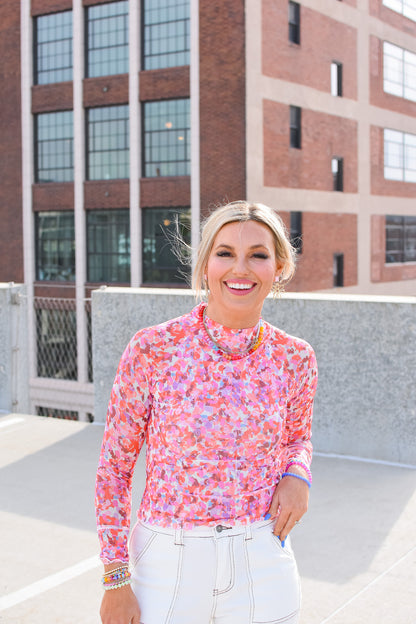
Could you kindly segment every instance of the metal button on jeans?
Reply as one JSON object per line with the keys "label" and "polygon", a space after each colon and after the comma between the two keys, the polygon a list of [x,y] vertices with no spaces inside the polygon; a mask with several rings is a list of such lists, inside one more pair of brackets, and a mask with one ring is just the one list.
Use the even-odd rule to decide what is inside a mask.
{"label": "metal button on jeans", "polygon": [[221,531],[229,529],[232,527],[229,527],[221,525],[218,525],[215,527],[217,532],[223,532]]}

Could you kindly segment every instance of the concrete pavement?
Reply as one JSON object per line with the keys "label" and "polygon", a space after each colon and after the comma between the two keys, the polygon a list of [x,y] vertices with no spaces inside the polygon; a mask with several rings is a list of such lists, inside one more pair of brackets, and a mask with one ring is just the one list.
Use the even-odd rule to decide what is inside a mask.
{"label": "concrete pavement", "polygon": [[[103,428],[99,425],[13,414],[0,417],[0,624],[100,624],[98,613],[102,592],[100,585],[101,567],[98,557],[93,500],[95,473]],[[303,595],[302,624],[416,624],[416,469],[325,456],[315,456],[313,467],[314,478],[309,513],[291,535],[302,579]],[[135,477],[134,502],[139,498],[143,485],[143,458],[139,459]]]}

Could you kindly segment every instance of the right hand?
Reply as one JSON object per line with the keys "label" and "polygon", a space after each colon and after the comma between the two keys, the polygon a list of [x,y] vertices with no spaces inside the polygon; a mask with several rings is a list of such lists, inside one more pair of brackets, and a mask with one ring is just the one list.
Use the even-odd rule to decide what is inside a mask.
{"label": "right hand", "polygon": [[132,590],[130,584],[119,588],[105,591],[101,605],[100,613],[102,624],[140,624],[140,609],[135,595]]}

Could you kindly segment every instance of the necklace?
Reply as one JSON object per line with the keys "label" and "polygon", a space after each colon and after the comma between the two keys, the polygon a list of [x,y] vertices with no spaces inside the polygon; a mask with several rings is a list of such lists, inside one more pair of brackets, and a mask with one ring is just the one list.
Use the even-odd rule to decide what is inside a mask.
{"label": "necklace", "polygon": [[213,344],[216,351],[228,360],[237,360],[246,357],[255,351],[259,347],[262,342],[264,331],[262,320],[260,319],[256,335],[246,350],[241,352],[235,352],[230,349],[220,346],[218,342],[214,339],[209,330],[206,323],[206,314],[207,306],[201,307],[199,314],[202,323],[206,334],[209,339]]}

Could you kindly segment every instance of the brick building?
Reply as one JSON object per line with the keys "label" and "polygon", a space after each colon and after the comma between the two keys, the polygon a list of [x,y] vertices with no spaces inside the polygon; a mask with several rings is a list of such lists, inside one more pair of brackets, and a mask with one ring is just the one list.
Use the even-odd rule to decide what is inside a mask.
{"label": "brick building", "polygon": [[216,203],[244,198],[277,207],[299,249],[297,273],[288,290],[415,295],[416,287],[416,0],[305,0],[300,3],[286,0],[109,0],[0,0],[1,103],[0,126],[0,281],[26,282],[31,302],[31,401],[38,413],[68,413],[85,418],[92,408],[90,329],[90,292],[101,284],[144,286],[183,286],[185,270],[170,249],[169,236],[176,221],[190,243],[197,244],[200,220]]}

